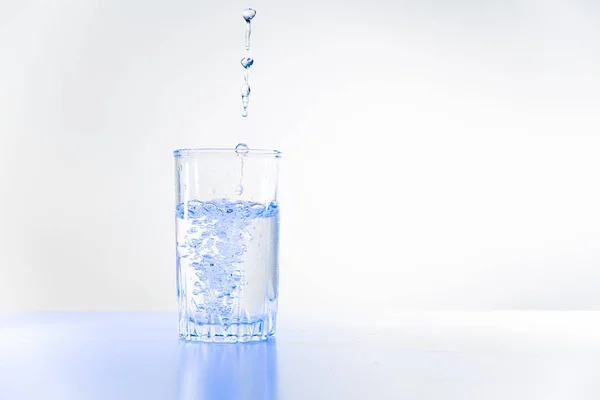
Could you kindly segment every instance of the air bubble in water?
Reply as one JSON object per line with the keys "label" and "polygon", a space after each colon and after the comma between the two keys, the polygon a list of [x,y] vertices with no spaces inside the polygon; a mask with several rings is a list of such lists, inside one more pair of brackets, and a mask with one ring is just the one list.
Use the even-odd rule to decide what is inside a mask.
{"label": "air bubble in water", "polygon": [[249,22],[254,18],[256,14],[256,10],[255,10],[251,8],[246,8],[242,13],[243,18],[248,22]]}
{"label": "air bubble in water", "polygon": [[254,61],[251,57],[243,57],[240,62],[243,67],[243,68],[247,69],[253,65]]}

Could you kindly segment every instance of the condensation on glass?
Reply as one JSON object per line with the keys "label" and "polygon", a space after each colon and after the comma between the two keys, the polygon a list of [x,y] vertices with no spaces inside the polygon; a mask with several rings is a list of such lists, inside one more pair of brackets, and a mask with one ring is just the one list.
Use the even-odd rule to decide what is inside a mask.
{"label": "condensation on glass", "polygon": [[273,150],[254,150],[242,144],[233,149],[183,149],[174,151],[176,179],[176,245],[177,289],[179,305],[179,335],[186,340],[217,342],[235,342],[264,340],[274,335],[278,301],[279,205],[277,201],[277,189],[280,152]]}

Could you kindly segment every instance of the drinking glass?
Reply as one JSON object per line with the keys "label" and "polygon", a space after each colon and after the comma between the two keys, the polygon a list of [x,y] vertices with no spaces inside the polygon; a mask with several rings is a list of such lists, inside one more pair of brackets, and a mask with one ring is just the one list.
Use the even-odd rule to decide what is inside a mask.
{"label": "drinking glass", "polygon": [[281,153],[275,150],[255,150],[241,144],[234,149],[182,149],[174,151],[176,178],[176,260],[179,315],[179,335],[186,340],[216,342],[240,342],[266,340],[275,334],[278,294],[279,205],[277,201],[278,170]]}

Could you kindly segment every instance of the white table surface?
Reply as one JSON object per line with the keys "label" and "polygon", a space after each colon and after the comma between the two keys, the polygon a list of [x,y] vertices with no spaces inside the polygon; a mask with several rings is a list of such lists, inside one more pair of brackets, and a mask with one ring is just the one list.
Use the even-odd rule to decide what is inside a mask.
{"label": "white table surface", "polygon": [[218,344],[186,343],[177,339],[175,314],[162,312],[90,312],[70,313],[0,314],[0,399],[301,399],[545,399],[600,399],[600,312],[449,312],[399,313],[385,322],[343,318],[297,318],[281,315],[276,340],[256,344]]}

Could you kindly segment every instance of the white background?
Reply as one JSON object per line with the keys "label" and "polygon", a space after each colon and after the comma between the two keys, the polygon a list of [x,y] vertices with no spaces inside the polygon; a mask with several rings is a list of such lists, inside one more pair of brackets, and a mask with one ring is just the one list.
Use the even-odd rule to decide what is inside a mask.
{"label": "white background", "polygon": [[[593,1],[338,1],[236,1],[99,0],[0,1],[0,310],[176,309],[173,219],[173,149],[182,147],[231,146],[243,141],[255,148],[275,148],[283,151],[280,197],[282,208],[281,313],[337,312],[377,316],[398,309],[600,309],[600,116],[600,5]],[[259,11],[253,25],[252,97],[247,121],[239,116],[244,23],[239,13],[249,5]]]}

